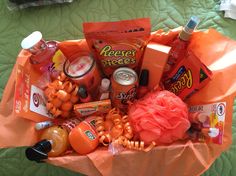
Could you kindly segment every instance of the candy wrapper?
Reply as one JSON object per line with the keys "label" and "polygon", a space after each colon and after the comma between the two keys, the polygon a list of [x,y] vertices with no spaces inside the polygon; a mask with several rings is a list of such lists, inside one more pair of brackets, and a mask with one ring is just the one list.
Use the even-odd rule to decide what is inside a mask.
{"label": "candy wrapper", "polygon": [[69,3],[74,1],[72,0],[7,0],[9,9],[11,10],[22,9],[34,6],[38,6],[49,5],[59,3],[67,3],[65,2]]}
{"label": "candy wrapper", "polygon": [[188,52],[185,56],[174,68],[168,75],[166,79],[163,82],[166,90],[168,90],[174,93],[179,96],[183,100],[189,97],[194,93],[199,90],[203,87],[210,81],[212,76],[212,72],[196,57],[192,51],[188,51]]}
{"label": "candy wrapper", "polygon": [[[46,162],[78,172],[88,175],[98,175],[113,176],[124,175],[128,176],[135,175],[151,175],[168,176],[178,174],[196,176],[201,174],[206,171],[221,153],[229,148],[232,142],[232,124],[233,102],[236,95],[236,64],[235,60],[236,42],[224,36],[212,29],[205,32],[200,32],[194,33],[191,41],[189,47],[202,62],[212,70],[213,74],[212,80],[204,87],[189,98],[186,102],[189,106],[193,106],[224,102],[226,103],[223,140],[221,145],[217,145],[212,143],[200,142],[194,142],[190,140],[179,141],[167,146],[163,145],[159,145],[150,151],[146,152],[126,150],[114,156],[106,148],[100,147],[93,152],[86,155],[79,155],[75,153],[59,157],[49,158]],[[25,61],[29,58],[21,53],[18,58],[3,94],[2,100],[0,106],[0,147],[5,147],[28,146],[37,142],[37,131],[34,130],[35,123],[23,118],[16,117],[12,107],[14,94],[17,65],[27,66]],[[151,37],[151,41],[166,45],[178,35],[179,30],[174,30],[167,33],[160,31],[154,32]],[[68,56],[71,50],[73,55],[84,47],[88,47],[84,39],[79,41],[71,41],[63,42],[60,48],[63,53]]]}
{"label": "candy wrapper", "polygon": [[150,27],[151,29],[150,20],[147,18],[140,19],[119,21],[117,22],[107,22],[85,23],[83,24],[83,28],[85,36],[89,46],[95,57],[99,62],[104,73],[108,76],[110,76],[116,68],[123,66],[127,66],[134,69],[137,72],[141,63],[141,59],[147,40],[150,35]]}

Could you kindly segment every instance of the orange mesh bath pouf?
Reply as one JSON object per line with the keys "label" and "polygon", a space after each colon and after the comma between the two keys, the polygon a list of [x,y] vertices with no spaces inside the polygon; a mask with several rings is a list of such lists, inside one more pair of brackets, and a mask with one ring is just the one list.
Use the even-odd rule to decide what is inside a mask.
{"label": "orange mesh bath pouf", "polygon": [[141,140],[148,144],[154,141],[158,144],[164,144],[171,143],[179,139],[184,138],[186,132],[190,127],[190,123],[188,119],[188,109],[186,105],[179,97],[172,93],[168,91],[157,91],[148,94],[144,98],[139,100],[130,106],[128,115],[133,128],[135,132],[139,136]]}

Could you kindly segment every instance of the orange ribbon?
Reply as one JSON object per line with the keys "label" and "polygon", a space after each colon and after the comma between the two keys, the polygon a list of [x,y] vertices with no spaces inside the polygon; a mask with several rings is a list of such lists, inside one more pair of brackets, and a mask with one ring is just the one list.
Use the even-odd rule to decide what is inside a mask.
{"label": "orange ribbon", "polygon": [[[100,116],[96,118],[96,120],[95,124],[99,139],[99,142],[105,146],[108,146],[112,141],[113,140],[118,144],[129,149],[140,150],[147,152],[151,150],[157,144],[153,141],[146,149],[143,141],[132,141],[133,135],[133,131],[128,119],[128,116],[126,115],[122,117],[119,110],[115,108],[111,110],[108,113],[105,118]],[[105,122],[110,122],[110,121],[114,124],[107,123]]]}
{"label": "orange ribbon", "polygon": [[47,110],[54,116],[52,117],[57,117],[59,116],[64,118],[68,118],[69,117],[72,110],[73,105],[79,101],[79,98],[77,94],[78,90],[78,86],[70,81],[69,80],[65,75],[63,72],[58,76],[58,78],[57,79],[50,83],[48,85],[44,92],[45,95],[48,101],[46,105]]}

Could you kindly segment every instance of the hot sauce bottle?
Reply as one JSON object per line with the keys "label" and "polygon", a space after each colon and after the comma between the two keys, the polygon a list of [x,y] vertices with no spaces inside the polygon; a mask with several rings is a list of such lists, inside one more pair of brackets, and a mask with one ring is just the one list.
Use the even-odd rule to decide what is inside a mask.
{"label": "hot sauce bottle", "polygon": [[198,17],[194,16],[192,16],[188,22],[179,34],[178,38],[175,39],[171,44],[171,48],[168,60],[166,66],[164,70],[164,76],[172,70],[174,66],[178,64],[180,60],[184,57],[187,50],[188,45],[192,34],[196,28],[200,21]]}
{"label": "hot sauce bottle", "polygon": [[37,71],[42,74],[46,72],[49,72],[51,76],[55,78],[58,74],[58,72],[63,70],[63,66],[65,59],[64,55],[62,53],[58,48],[58,42],[54,41],[50,41],[46,42],[42,37],[42,36],[41,32],[37,31],[36,31],[31,34],[22,40],[21,45],[22,48],[28,51],[32,54],[30,58],[30,62],[36,71]]}

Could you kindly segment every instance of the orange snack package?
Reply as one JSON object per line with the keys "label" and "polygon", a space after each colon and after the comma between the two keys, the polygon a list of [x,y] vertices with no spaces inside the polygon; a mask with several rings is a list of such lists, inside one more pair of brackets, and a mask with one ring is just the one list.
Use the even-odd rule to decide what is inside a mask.
{"label": "orange snack package", "polygon": [[80,118],[83,117],[91,115],[96,115],[108,113],[111,108],[111,103],[110,99],[106,99],[108,100],[104,100],[98,101],[85,103],[79,104],[75,104],[74,107],[74,111],[76,115],[76,117]]}
{"label": "orange snack package", "polygon": [[[86,155],[79,155],[74,153],[64,156],[49,158],[46,162],[78,172],[88,175],[103,175],[108,176],[125,175],[129,176],[138,175],[146,175],[167,176],[179,174],[186,175],[197,176],[206,171],[221,153],[229,148],[232,142],[232,118],[234,97],[236,96],[236,63],[235,59],[236,49],[236,42],[224,36],[212,29],[205,32],[197,32],[193,34],[189,47],[194,53],[205,65],[209,67],[213,74],[212,80],[204,87],[191,96],[186,102],[190,106],[210,104],[220,102],[226,102],[223,140],[221,145],[217,145],[213,143],[195,142],[188,140],[180,142],[179,141],[167,146],[163,145],[159,145],[147,153],[138,151],[124,151],[114,157],[108,152],[107,148],[98,148],[93,152]],[[23,55],[19,55],[9,80],[5,88],[0,106],[0,147],[5,147],[28,146],[37,142],[37,131],[34,130],[35,123],[24,118],[16,117],[13,110],[13,102],[17,65],[20,64],[25,67],[27,57]],[[151,37],[151,41],[161,44],[168,45],[178,34],[179,30],[173,30],[167,33],[160,30],[153,33]],[[87,45],[84,39],[79,41],[70,41],[62,43],[61,50],[65,55],[64,50],[69,56],[71,50],[75,55]]]}
{"label": "orange snack package", "polygon": [[[13,105],[15,115],[19,117],[23,117],[37,122],[42,121],[48,120],[53,118],[51,114],[48,111],[46,107],[46,98],[43,91],[39,86],[38,80],[42,78],[41,77],[39,73],[35,71],[31,64],[30,63],[27,59],[24,65],[18,64],[16,68],[16,80],[15,84],[14,101],[14,107]],[[29,58],[30,54],[26,51],[24,49],[19,55],[19,57],[25,57]]]}
{"label": "orange snack package", "polygon": [[119,21],[115,22],[107,22],[85,23],[83,24],[83,28],[86,39],[90,49],[93,53],[98,62],[103,70],[105,75],[110,76],[117,67],[125,66],[134,69],[136,72],[139,69],[144,48],[148,39],[150,35],[150,29],[151,27],[149,18],[139,18],[141,19]]}
{"label": "orange snack package", "polygon": [[179,62],[163,81],[165,89],[166,89],[174,93],[179,96],[183,100],[190,96],[197,91],[203,87],[210,81],[212,76],[212,72],[196,57],[192,51],[188,51],[188,52],[185,57],[181,60]]}
{"label": "orange snack package", "polygon": [[149,42],[146,47],[145,50],[143,57],[142,67],[141,70],[146,69],[149,71],[149,81],[148,86],[149,90],[155,89],[158,88],[159,84],[160,81],[163,74],[164,68],[167,62],[170,50],[170,47],[165,45],[163,45],[153,42]]}

